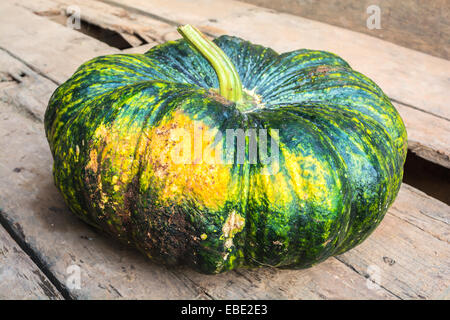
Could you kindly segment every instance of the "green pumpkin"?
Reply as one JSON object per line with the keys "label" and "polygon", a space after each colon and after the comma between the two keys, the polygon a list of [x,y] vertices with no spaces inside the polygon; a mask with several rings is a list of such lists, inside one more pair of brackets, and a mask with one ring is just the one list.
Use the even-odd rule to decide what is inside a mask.
{"label": "green pumpkin", "polygon": [[[375,229],[396,197],[401,183],[406,152],[406,132],[403,122],[388,98],[374,82],[351,68],[343,59],[332,53],[305,49],[279,54],[271,49],[229,36],[221,36],[212,42],[202,37],[198,30],[188,26],[179,29],[185,39],[164,43],[143,54],[117,54],[98,57],[83,64],[52,96],[45,115],[45,129],[54,160],[54,179],[68,206],[78,217],[120,239],[134,245],[152,259],[168,264],[187,264],[202,272],[217,273],[240,267],[270,266],[288,268],[304,268],[346,251],[359,244]],[[275,165],[263,161],[263,151],[259,150],[255,161],[250,154],[250,137],[263,144],[267,141],[267,156],[279,150]],[[225,131],[247,133],[244,150],[227,144]],[[232,157],[230,161],[208,161],[196,157],[207,153],[215,157],[221,153]],[[172,155],[181,155],[183,150],[195,150],[189,154],[179,163]],[[201,142],[192,143],[191,132],[200,132]],[[267,133],[266,139],[248,133],[259,131]],[[244,161],[236,161],[240,150],[245,156]],[[181,132],[185,135],[173,136],[173,132]]]}

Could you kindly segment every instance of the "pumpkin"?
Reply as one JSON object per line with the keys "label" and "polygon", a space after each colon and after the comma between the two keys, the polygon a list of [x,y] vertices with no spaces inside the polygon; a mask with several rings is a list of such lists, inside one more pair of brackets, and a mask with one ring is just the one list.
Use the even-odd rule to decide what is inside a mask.
{"label": "pumpkin", "polygon": [[[178,28],[184,38],[156,46],[144,54],[115,54],[98,57],[85,63],[52,94],[45,116],[45,129],[54,161],[54,181],[72,212],[88,223],[134,246],[154,260],[171,265],[186,264],[203,273],[217,273],[240,267],[270,266],[284,268],[304,268],[346,251],[361,243],[377,226],[396,197],[401,183],[406,152],[406,131],[401,118],[383,91],[371,80],[353,69],[340,57],[329,52],[303,49],[281,54],[269,48],[230,36],[222,36],[210,41],[195,28],[188,25]],[[239,148],[237,141],[241,132],[245,134]],[[255,154],[252,144],[257,142],[259,148]]]}

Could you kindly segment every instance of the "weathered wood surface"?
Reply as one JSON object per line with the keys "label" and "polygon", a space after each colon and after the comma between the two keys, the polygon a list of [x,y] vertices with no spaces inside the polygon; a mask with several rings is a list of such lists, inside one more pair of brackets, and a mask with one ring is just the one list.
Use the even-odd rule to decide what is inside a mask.
{"label": "weathered wood surface", "polygon": [[19,299],[19,300],[32,299],[53,300],[58,299],[62,299],[62,296],[30,258],[0,225],[0,300]]}
{"label": "weathered wood surface", "polygon": [[400,114],[405,124],[408,136],[408,149],[420,157],[444,167],[450,168],[450,120],[442,119],[430,114],[407,106],[400,103],[392,102]]}
{"label": "weathered wood surface", "polygon": [[74,11],[74,9],[79,9],[82,21],[86,22],[104,29],[118,32],[133,47],[142,46],[144,41],[151,44],[165,42],[164,35],[173,31],[173,26],[156,19],[149,18],[144,16],[134,15],[123,9],[100,2],[87,0],[28,0],[16,2],[17,4],[26,8],[38,15],[46,17],[61,24],[66,25],[68,18]]}
{"label": "weathered wood surface", "polygon": [[363,244],[338,257],[338,259],[353,267],[359,272],[364,273],[371,265],[379,268],[381,284],[393,294],[404,299],[438,298],[450,286],[450,207],[439,201],[432,199],[420,191],[410,186],[403,184],[400,194],[382,223],[372,236],[367,239]]}
{"label": "weathered wood surface", "polygon": [[[77,66],[88,58],[99,54],[99,48],[105,53],[118,51],[91,38],[34,14],[28,9],[2,3],[0,13],[3,22],[7,19],[17,27],[8,27],[8,32],[33,40],[10,43],[13,35],[0,36],[0,76],[0,100],[4,102],[0,107],[0,150],[9,150],[0,154],[0,204],[2,217],[42,263],[54,276],[70,297],[77,298],[112,298],[209,299],[213,298],[244,299],[254,298],[287,299],[343,298],[380,299],[429,298],[445,296],[450,284],[450,252],[448,243],[450,207],[408,186],[403,186],[396,202],[381,225],[367,241],[350,252],[306,270],[293,271],[264,268],[256,270],[239,270],[215,276],[205,276],[184,268],[168,268],[153,264],[134,250],[109,239],[78,220],[68,211],[53,183],[51,172],[51,157],[43,130],[42,117],[48,98],[57,85],[71,74]],[[70,289],[66,284],[68,274],[67,267],[77,264],[81,270],[81,289]],[[78,38],[83,45],[77,47],[70,42]],[[58,51],[64,46],[70,48],[69,60],[65,51]],[[58,46],[53,44],[55,35],[60,38]]]}
{"label": "weathered wood surface", "polygon": [[[30,11],[8,3],[9,2],[1,2],[1,19],[0,48],[11,53],[13,55],[24,61],[33,69],[40,74],[56,83],[63,83],[80,65],[80,61],[86,61],[94,57],[104,54],[110,54],[120,51],[99,41],[92,42],[90,37],[79,32],[74,31],[64,27],[56,27],[56,23],[52,22],[45,18],[37,16]],[[53,27],[46,27],[49,25]]]}
{"label": "weathered wood surface", "polygon": [[[189,1],[173,0],[169,1],[155,0],[151,1],[135,0],[102,0],[98,2],[83,0],[40,0],[36,1],[24,0],[16,3],[40,15],[49,15],[66,10],[70,6],[78,6],[82,18],[91,23],[129,35],[138,34],[151,42],[146,45],[125,50],[125,52],[145,52],[151,45],[180,37],[172,25],[190,22],[214,37],[223,34],[232,34],[272,47],[280,52],[303,48],[321,49],[334,52],[342,56],[357,70],[369,76],[390,96],[405,122],[409,140],[409,149],[421,157],[450,169],[450,109],[447,105],[450,95],[450,61],[434,57],[389,43],[385,41],[347,30],[294,16],[279,13],[239,2],[218,0],[214,1],[199,0]],[[52,77],[61,81],[69,76],[77,66],[76,61],[84,61],[91,56],[82,54],[86,59],[70,59],[73,68],[65,68],[67,74],[56,76],[52,74],[61,72],[58,62],[35,66]],[[10,50],[29,56],[32,50],[19,44],[10,45]],[[11,17],[11,30],[7,30],[12,36],[27,39],[26,35],[20,31],[15,33]],[[56,65],[55,70],[47,70],[49,66]],[[52,51],[52,48],[42,48],[43,51]],[[31,27],[25,30],[35,30]]]}
{"label": "weathered wood surface", "polygon": [[[241,1],[287,13],[293,14],[360,32],[392,42],[412,49],[421,51],[434,56],[450,59],[450,18],[450,4],[448,0],[435,0],[431,1],[409,0],[395,1],[373,0],[338,0],[316,1],[282,0],[241,0]],[[376,4],[380,9],[380,29],[368,29],[367,20],[374,12],[367,13],[367,8]]]}

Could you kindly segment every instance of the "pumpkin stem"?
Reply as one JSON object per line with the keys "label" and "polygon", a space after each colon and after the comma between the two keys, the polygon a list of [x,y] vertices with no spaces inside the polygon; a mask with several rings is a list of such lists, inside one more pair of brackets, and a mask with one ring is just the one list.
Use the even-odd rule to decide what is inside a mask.
{"label": "pumpkin stem", "polygon": [[214,69],[218,77],[220,94],[227,99],[234,102],[238,102],[242,100],[243,95],[242,90],[242,84],[236,69],[230,59],[215,43],[210,40],[200,31],[196,28],[188,24],[177,28],[178,32],[182,35],[184,39],[207,59]]}

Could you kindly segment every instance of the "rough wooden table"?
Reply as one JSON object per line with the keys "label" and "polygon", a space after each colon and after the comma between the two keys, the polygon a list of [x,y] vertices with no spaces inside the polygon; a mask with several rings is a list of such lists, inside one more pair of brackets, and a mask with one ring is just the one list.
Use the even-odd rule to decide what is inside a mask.
{"label": "rough wooden table", "polygon": [[[194,24],[211,36],[231,34],[271,47],[280,52],[301,48],[321,49],[337,53],[358,70],[375,80],[391,98],[405,122],[408,132],[409,150],[418,156],[446,168],[450,168],[450,81],[450,62],[368,36],[325,24],[233,1],[179,0],[106,0],[98,1],[76,0],[9,0],[0,2],[0,298],[39,299],[141,299],[417,299],[450,298],[450,249],[449,206],[404,183],[396,201],[377,230],[361,245],[342,255],[332,258],[310,269],[294,271],[265,268],[254,270],[238,270],[214,276],[202,275],[184,267],[168,268],[154,264],[136,251],[109,239],[81,222],[69,212],[53,183],[51,171],[52,161],[43,128],[43,116],[48,99],[55,88],[69,77],[82,62],[99,55],[122,51],[66,26],[67,15],[79,8],[83,24],[96,27],[122,46],[127,45],[123,52],[144,52],[154,45],[178,37],[174,26],[187,23]],[[79,269],[81,282],[77,287],[72,280]]]}

